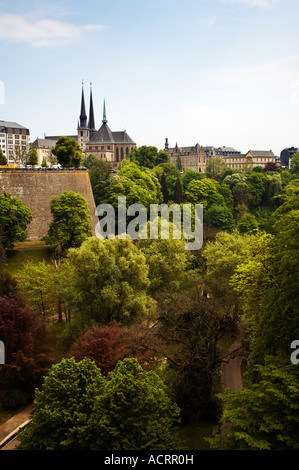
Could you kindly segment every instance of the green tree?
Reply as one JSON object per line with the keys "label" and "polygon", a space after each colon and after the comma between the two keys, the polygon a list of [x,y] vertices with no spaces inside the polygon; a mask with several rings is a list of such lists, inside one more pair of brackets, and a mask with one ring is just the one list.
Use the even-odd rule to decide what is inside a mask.
{"label": "green tree", "polygon": [[210,158],[208,163],[206,166],[205,173],[207,177],[215,179],[219,181],[222,175],[226,169],[226,164],[224,160],[220,157],[213,157],[211,158]]}
{"label": "green tree", "polygon": [[32,220],[32,215],[30,209],[23,204],[21,200],[4,191],[2,195],[0,195],[0,222],[2,241],[4,249],[13,248],[15,241],[24,241],[27,237],[26,227]]}
{"label": "green tree", "polygon": [[225,205],[224,197],[219,193],[219,183],[211,179],[205,178],[200,180],[192,180],[189,184],[185,193],[185,201],[195,204],[202,204],[204,209],[209,208],[212,204]]}
{"label": "green tree", "polygon": [[158,165],[164,163],[168,162],[170,158],[169,154],[166,150],[162,150],[158,151],[157,147],[153,146],[146,146],[144,145],[140,147],[136,147],[131,151],[129,155],[129,159],[133,162],[137,163],[141,167],[153,168]]}
{"label": "green tree", "polygon": [[55,275],[56,272],[53,264],[49,264],[44,260],[37,263],[32,261],[27,261],[21,270],[17,273],[18,285],[19,288],[24,291],[28,302],[31,307],[45,317],[46,315],[51,313],[54,314],[57,304],[56,286],[57,282]]}
{"label": "green tree", "polygon": [[299,152],[294,154],[290,161],[290,172],[293,174],[299,174]]}
{"label": "green tree", "polygon": [[183,195],[181,181],[179,177],[178,176],[176,183],[174,195],[173,201],[177,204],[181,204],[184,202],[183,199]]}
{"label": "green tree", "polygon": [[205,216],[205,220],[212,226],[219,229],[231,231],[235,227],[235,223],[233,215],[231,209],[223,205],[216,204],[212,204],[210,208],[206,212]]}
{"label": "green tree", "polygon": [[181,177],[181,180],[184,193],[185,192],[189,184],[192,180],[197,180],[205,178],[205,176],[203,173],[195,171],[195,170],[194,170],[189,169],[185,170]]}
{"label": "green tree", "polygon": [[90,181],[93,193],[96,206],[104,202],[105,202],[107,193],[110,187],[111,179],[111,166],[108,162],[101,160],[96,159],[93,155],[89,155],[84,162],[84,166],[88,169]]}
{"label": "green tree", "polygon": [[86,201],[81,195],[71,191],[64,191],[61,196],[52,198],[50,205],[50,209],[52,216],[47,235],[43,238],[47,244],[61,248],[62,251],[66,250],[72,247],[76,247],[80,246],[82,242],[92,235],[91,217],[89,214],[89,209]]}
{"label": "green tree", "polygon": [[251,213],[247,213],[239,219],[237,226],[238,229],[241,234],[248,233],[257,233],[258,231],[258,223],[255,216]]}
{"label": "green tree", "polygon": [[109,374],[103,393],[98,396],[93,413],[90,418],[86,431],[82,437],[85,446],[92,450],[172,450],[180,448],[180,444],[176,431],[180,412],[176,404],[172,402],[168,396],[165,384],[154,371],[144,371],[135,359],[125,359],[119,362],[114,372]]}
{"label": "green tree", "polygon": [[4,154],[3,153],[1,148],[0,151],[0,165],[7,165],[7,160]]}
{"label": "green tree", "polygon": [[282,365],[273,360],[267,360],[267,365],[255,367],[260,378],[257,382],[248,384],[243,388],[237,391],[227,390],[222,398],[224,403],[224,410],[221,421],[225,423],[233,423],[233,427],[224,425],[225,437],[209,438],[212,449],[249,450],[298,450],[299,446],[297,435],[299,420],[298,415],[299,371],[298,366],[293,365],[289,362]]}
{"label": "green tree", "polygon": [[153,295],[159,295],[159,292],[164,291],[174,291],[178,290],[187,276],[190,266],[191,259],[188,250],[185,250],[184,240],[180,239],[159,239],[155,240],[147,239],[139,240],[138,245],[138,249],[144,254],[149,271],[148,277],[150,281],[149,292]]}
{"label": "green tree", "polygon": [[53,365],[44,380],[42,391],[36,389],[34,404],[34,414],[31,422],[19,436],[20,442],[18,449],[23,450],[70,450],[87,449],[81,444],[81,436],[93,411],[96,396],[102,393],[105,384],[99,368],[89,359],[84,359],[77,364],[73,358],[64,358],[60,363]]}
{"label": "green tree", "polygon": [[68,273],[68,281],[65,285],[62,294],[67,303],[75,310],[84,324],[88,324],[92,321],[102,325],[114,320],[125,323],[131,322],[137,318],[142,318],[148,314],[152,305],[152,300],[147,294],[147,289],[149,285],[148,270],[144,256],[129,238],[123,239],[109,239],[103,240],[96,237],[91,237],[82,244],[80,248],[68,250],[66,269]]}
{"label": "green tree", "polygon": [[169,199],[169,197],[167,183],[164,172],[163,172],[161,176],[161,180],[160,181],[162,194],[163,198],[163,202],[167,204]]}
{"label": "green tree", "polygon": [[26,164],[29,165],[33,165],[31,166],[37,165],[38,161],[38,155],[36,147],[31,147],[28,153]]}
{"label": "green tree", "polygon": [[46,157],[43,157],[41,164],[41,167],[44,168],[48,168],[48,163]]}
{"label": "green tree", "polygon": [[82,164],[83,160],[83,155],[82,150],[78,143],[75,139],[67,138],[69,137],[61,136],[57,141],[55,146],[52,150],[52,153],[57,157],[58,163],[65,167],[74,167],[78,168]]}

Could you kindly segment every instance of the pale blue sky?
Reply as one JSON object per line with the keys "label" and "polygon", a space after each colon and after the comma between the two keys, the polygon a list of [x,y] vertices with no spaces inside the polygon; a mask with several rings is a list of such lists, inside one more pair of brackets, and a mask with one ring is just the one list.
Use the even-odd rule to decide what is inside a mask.
{"label": "pale blue sky", "polygon": [[31,129],[31,141],[46,134],[75,134],[80,110],[81,80],[84,79],[86,104],[89,102],[89,82],[92,81],[96,124],[97,129],[101,124],[103,100],[106,99],[108,123],[112,130],[126,130],[138,145],[153,145],[163,149],[166,136],[170,145],[195,145],[231,146],[245,153],[250,149],[261,150],[272,150],[277,154],[287,146],[299,146],[299,0],[133,0],[110,0],[12,1],[0,0],[0,95],[5,100],[0,105],[0,119],[15,121]]}

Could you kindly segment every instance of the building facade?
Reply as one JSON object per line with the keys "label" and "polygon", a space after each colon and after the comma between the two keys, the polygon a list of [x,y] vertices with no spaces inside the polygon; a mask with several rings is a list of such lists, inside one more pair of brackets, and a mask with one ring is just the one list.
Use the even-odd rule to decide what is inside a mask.
{"label": "building facade", "polygon": [[170,157],[170,161],[173,165],[180,166],[183,170],[190,169],[198,172],[199,171],[204,172],[207,162],[208,158],[204,148],[197,143],[196,145],[188,147],[179,147],[176,142],[176,146],[173,148],[169,148],[168,139],[166,139],[165,144],[165,150],[169,151]]}
{"label": "building facade", "polygon": [[104,99],[102,125],[97,131],[96,129],[94,115],[92,92],[92,88],[90,86],[90,94],[89,117],[87,117],[83,87],[82,85],[81,106],[81,110],[78,125],[78,135],[77,140],[82,150],[86,157],[92,153],[97,159],[109,162],[113,167],[117,167],[119,163],[137,145],[125,131],[112,131],[108,125],[108,122],[106,114],[106,105]]}
{"label": "building facade", "polygon": [[0,121],[0,147],[7,160],[9,164],[17,163],[20,159],[22,154],[28,153],[29,147],[30,132],[29,129],[17,123],[13,122],[4,121]]}
{"label": "building facade", "polygon": [[280,154],[280,160],[281,166],[288,168],[289,168],[290,162],[294,154],[299,152],[299,148],[294,147],[290,147],[290,148],[284,148]]}
{"label": "building facade", "polygon": [[55,147],[57,139],[56,140],[52,140],[47,138],[41,139],[42,138],[37,138],[30,146],[35,148],[37,152],[38,157],[38,161],[37,165],[40,166],[44,160],[48,163],[50,162],[51,149]]}

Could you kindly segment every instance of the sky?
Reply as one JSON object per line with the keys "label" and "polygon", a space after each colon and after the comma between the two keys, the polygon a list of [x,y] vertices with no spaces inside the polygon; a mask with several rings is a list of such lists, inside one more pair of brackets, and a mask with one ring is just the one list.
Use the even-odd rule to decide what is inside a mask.
{"label": "sky", "polygon": [[113,131],[126,130],[137,145],[153,145],[162,150],[167,137],[170,146],[190,146],[198,143],[203,146],[228,146],[245,153],[249,150],[272,150],[277,156],[286,147],[299,147],[299,4],[298,0],[64,0],[58,1],[40,0],[0,0],[0,120],[14,121],[30,129],[31,141],[49,135],[76,135],[80,109],[82,79],[88,113],[90,82],[92,87],[96,127],[101,127],[103,104],[105,98],[108,124]]}

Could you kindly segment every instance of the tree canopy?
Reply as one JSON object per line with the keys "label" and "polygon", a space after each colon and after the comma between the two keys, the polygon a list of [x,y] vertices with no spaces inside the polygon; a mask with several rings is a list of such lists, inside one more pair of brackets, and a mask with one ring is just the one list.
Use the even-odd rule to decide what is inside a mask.
{"label": "tree canopy", "polygon": [[0,223],[2,240],[1,241],[5,249],[13,247],[16,241],[24,241],[27,237],[27,233],[26,229],[28,224],[32,221],[32,215],[30,209],[23,204],[21,200],[4,191],[0,198]]}

